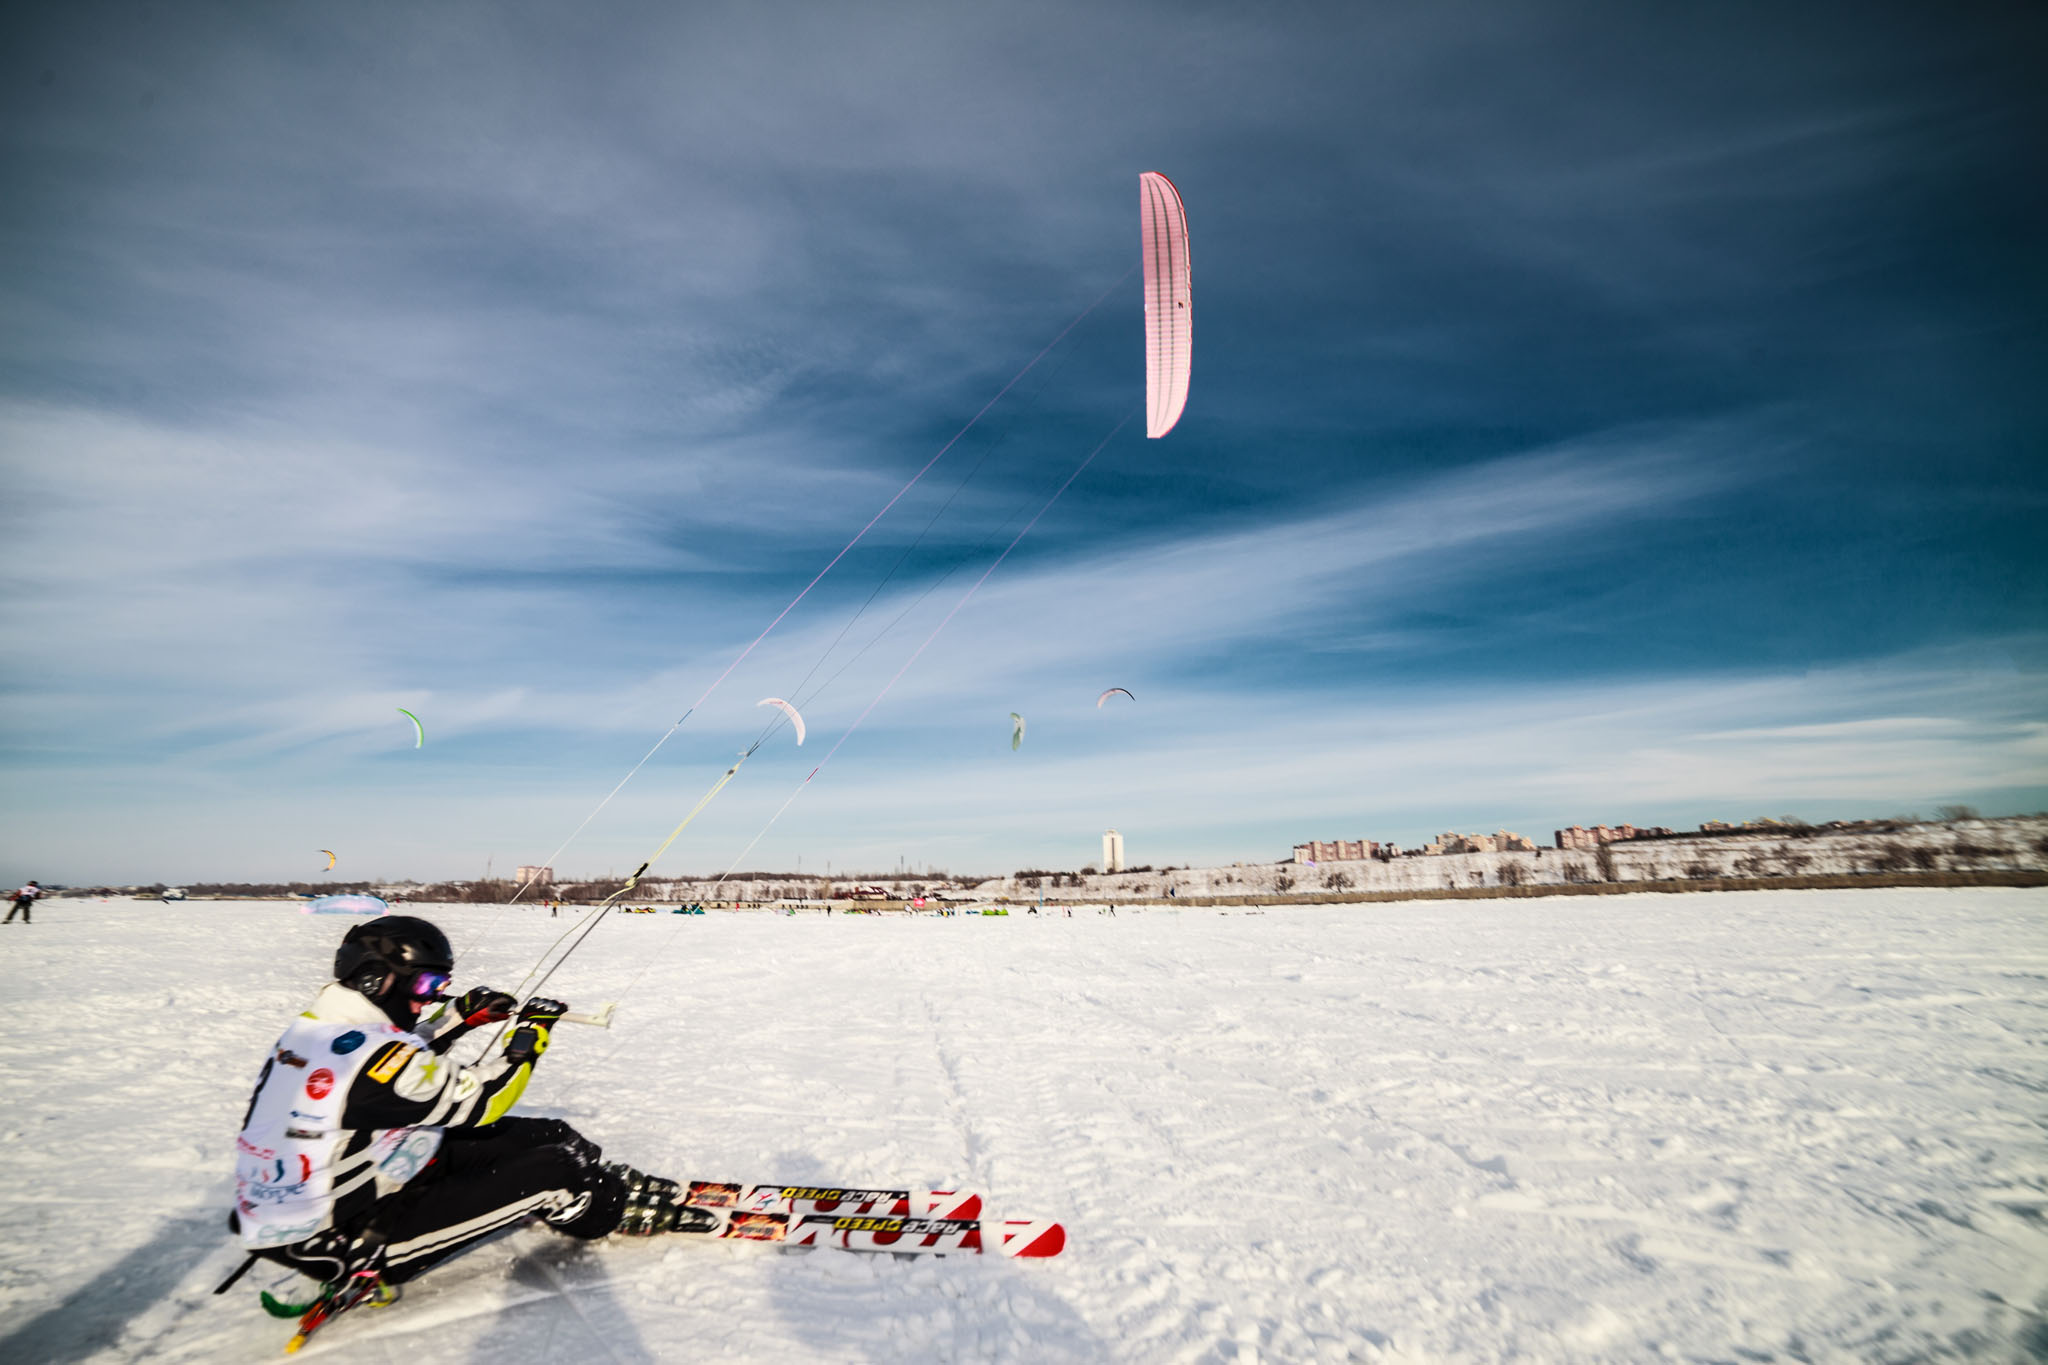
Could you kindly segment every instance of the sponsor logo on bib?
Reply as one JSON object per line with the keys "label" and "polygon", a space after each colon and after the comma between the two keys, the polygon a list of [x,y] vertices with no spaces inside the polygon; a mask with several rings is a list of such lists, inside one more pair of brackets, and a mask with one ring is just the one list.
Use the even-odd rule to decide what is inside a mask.
{"label": "sponsor logo on bib", "polygon": [[374,1082],[389,1082],[418,1049],[399,1043],[391,1043],[374,1060],[367,1073]]}
{"label": "sponsor logo on bib", "polygon": [[348,1055],[364,1044],[366,1040],[365,1035],[359,1031],[351,1030],[335,1038],[331,1045],[333,1052],[339,1055]]}
{"label": "sponsor logo on bib", "polygon": [[328,1096],[333,1087],[335,1079],[333,1072],[323,1067],[312,1072],[307,1079],[305,1088],[308,1095],[315,1100],[322,1099]]}

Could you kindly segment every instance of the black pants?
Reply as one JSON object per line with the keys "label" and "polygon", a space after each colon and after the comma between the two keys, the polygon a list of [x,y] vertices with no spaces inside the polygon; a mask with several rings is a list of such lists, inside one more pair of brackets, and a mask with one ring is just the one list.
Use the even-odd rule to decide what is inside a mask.
{"label": "black pants", "polygon": [[30,910],[33,903],[33,898],[17,897],[14,902],[4,921],[0,919],[0,923],[11,923],[16,913],[20,913],[25,924],[31,922]]}
{"label": "black pants", "polygon": [[258,1254],[326,1281],[340,1276],[349,1246],[365,1228],[374,1229],[385,1241],[385,1280],[400,1284],[468,1245],[535,1214],[562,1232],[581,1238],[599,1238],[615,1230],[624,1209],[625,1187],[618,1178],[600,1169],[598,1148],[561,1120],[507,1117],[483,1129],[449,1131],[429,1167],[399,1191],[373,1205],[355,1224],[288,1246],[263,1251]]}

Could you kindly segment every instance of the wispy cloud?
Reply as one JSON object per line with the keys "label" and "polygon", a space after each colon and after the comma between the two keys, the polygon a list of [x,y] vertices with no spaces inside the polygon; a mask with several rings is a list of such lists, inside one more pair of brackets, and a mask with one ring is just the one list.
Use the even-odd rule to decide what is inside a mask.
{"label": "wispy cloud", "polygon": [[[1376,607],[1478,591],[1503,575],[1539,573],[1569,546],[1602,536],[1653,534],[1658,521],[1747,488],[1759,478],[1754,431],[1637,432],[1516,456],[1302,518],[1177,540],[1165,536],[1004,569],[867,723],[863,735],[756,852],[769,863],[829,845],[845,861],[874,860],[914,829],[926,857],[970,866],[1067,846],[1079,824],[1114,823],[1166,843],[1173,859],[1261,855],[1249,842],[1338,821],[1413,841],[1431,820],[1464,825],[1592,818],[1692,819],[1700,806],[1957,798],[2040,785],[2048,722],[2029,708],[2039,678],[2015,666],[1981,679],[1936,656],[1792,676],[1651,677],[1601,685],[1360,684],[1343,678],[1286,682],[1287,661],[1320,647],[1314,623],[1338,613],[1369,632]],[[256,677],[214,681],[222,695],[145,709],[151,717],[113,723],[161,757],[144,769],[213,788],[207,825],[293,773],[316,789],[297,805],[347,829],[349,799],[394,800],[466,850],[514,842],[539,857],[575,824],[565,788],[597,794],[620,774],[756,628],[731,614],[724,629],[676,646],[695,657],[612,682],[593,669],[425,691],[352,685],[351,673],[289,660]],[[792,783],[868,702],[979,572],[973,565],[916,603],[927,583],[884,595],[827,655],[847,607],[801,614],[743,667],[688,735],[568,860],[632,861],[635,836],[756,727],[755,692],[784,693],[823,656],[822,679],[907,606],[913,611],[810,708],[814,752],[764,757],[697,832],[694,867],[742,849]],[[521,807],[501,794],[450,817],[442,771],[422,790],[388,763],[409,737],[395,706],[425,710],[437,745],[547,783],[547,796]],[[220,841],[161,813],[133,832],[138,848],[169,842],[187,859],[223,858],[248,828]],[[1250,682],[1197,681],[1190,660],[1247,649],[1273,654],[1275,665]],[[1008,756],[998,721],[1019,706],[1035,721],[1026,753]],[[107,725],[107,701],[38,712],[46,724]],[[1093,693],[1113,681],[1138,688],[1141,704],[1098,713]],[[392,583],[385,606],[443,590]],[[36,780],[69,782],[60,763]],[[506,607],[544,603],[525,591]]]}

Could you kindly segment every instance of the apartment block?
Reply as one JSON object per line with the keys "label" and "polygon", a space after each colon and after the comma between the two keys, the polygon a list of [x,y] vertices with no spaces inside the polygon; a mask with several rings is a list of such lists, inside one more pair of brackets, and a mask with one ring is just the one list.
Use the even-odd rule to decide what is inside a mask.
{"label": "apartment block", "polygon": [[1555,831],[1555,848],[1589,850],[1602,844],[1651,836],[1670,836],[1675,832],[1668,827],[1637,827],[1627,822],[1615,827],[1600,825],[1588,828],[1575,825],[1567,829]]}
{"label": "apartment block", "polygon": [[1378,855],[1379,846],[1376,842],[1367,840],[1337,841],[1313,841],[1295,845],[1293,849],[1293,861],[1297,863],[1351,861],[1363,861]]}

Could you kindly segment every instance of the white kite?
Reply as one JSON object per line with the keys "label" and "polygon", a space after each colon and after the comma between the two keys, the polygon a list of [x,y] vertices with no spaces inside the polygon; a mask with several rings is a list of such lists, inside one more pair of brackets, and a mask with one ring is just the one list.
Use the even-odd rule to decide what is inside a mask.
{"label": "white kite", "polygon": [[772,706],[780,710],[789,718],[793,725],[798,746],[803,745],[806,735],[805,722],[796,708],[788,702],[780,698],[770,697],[757,702],[757,706]]}

